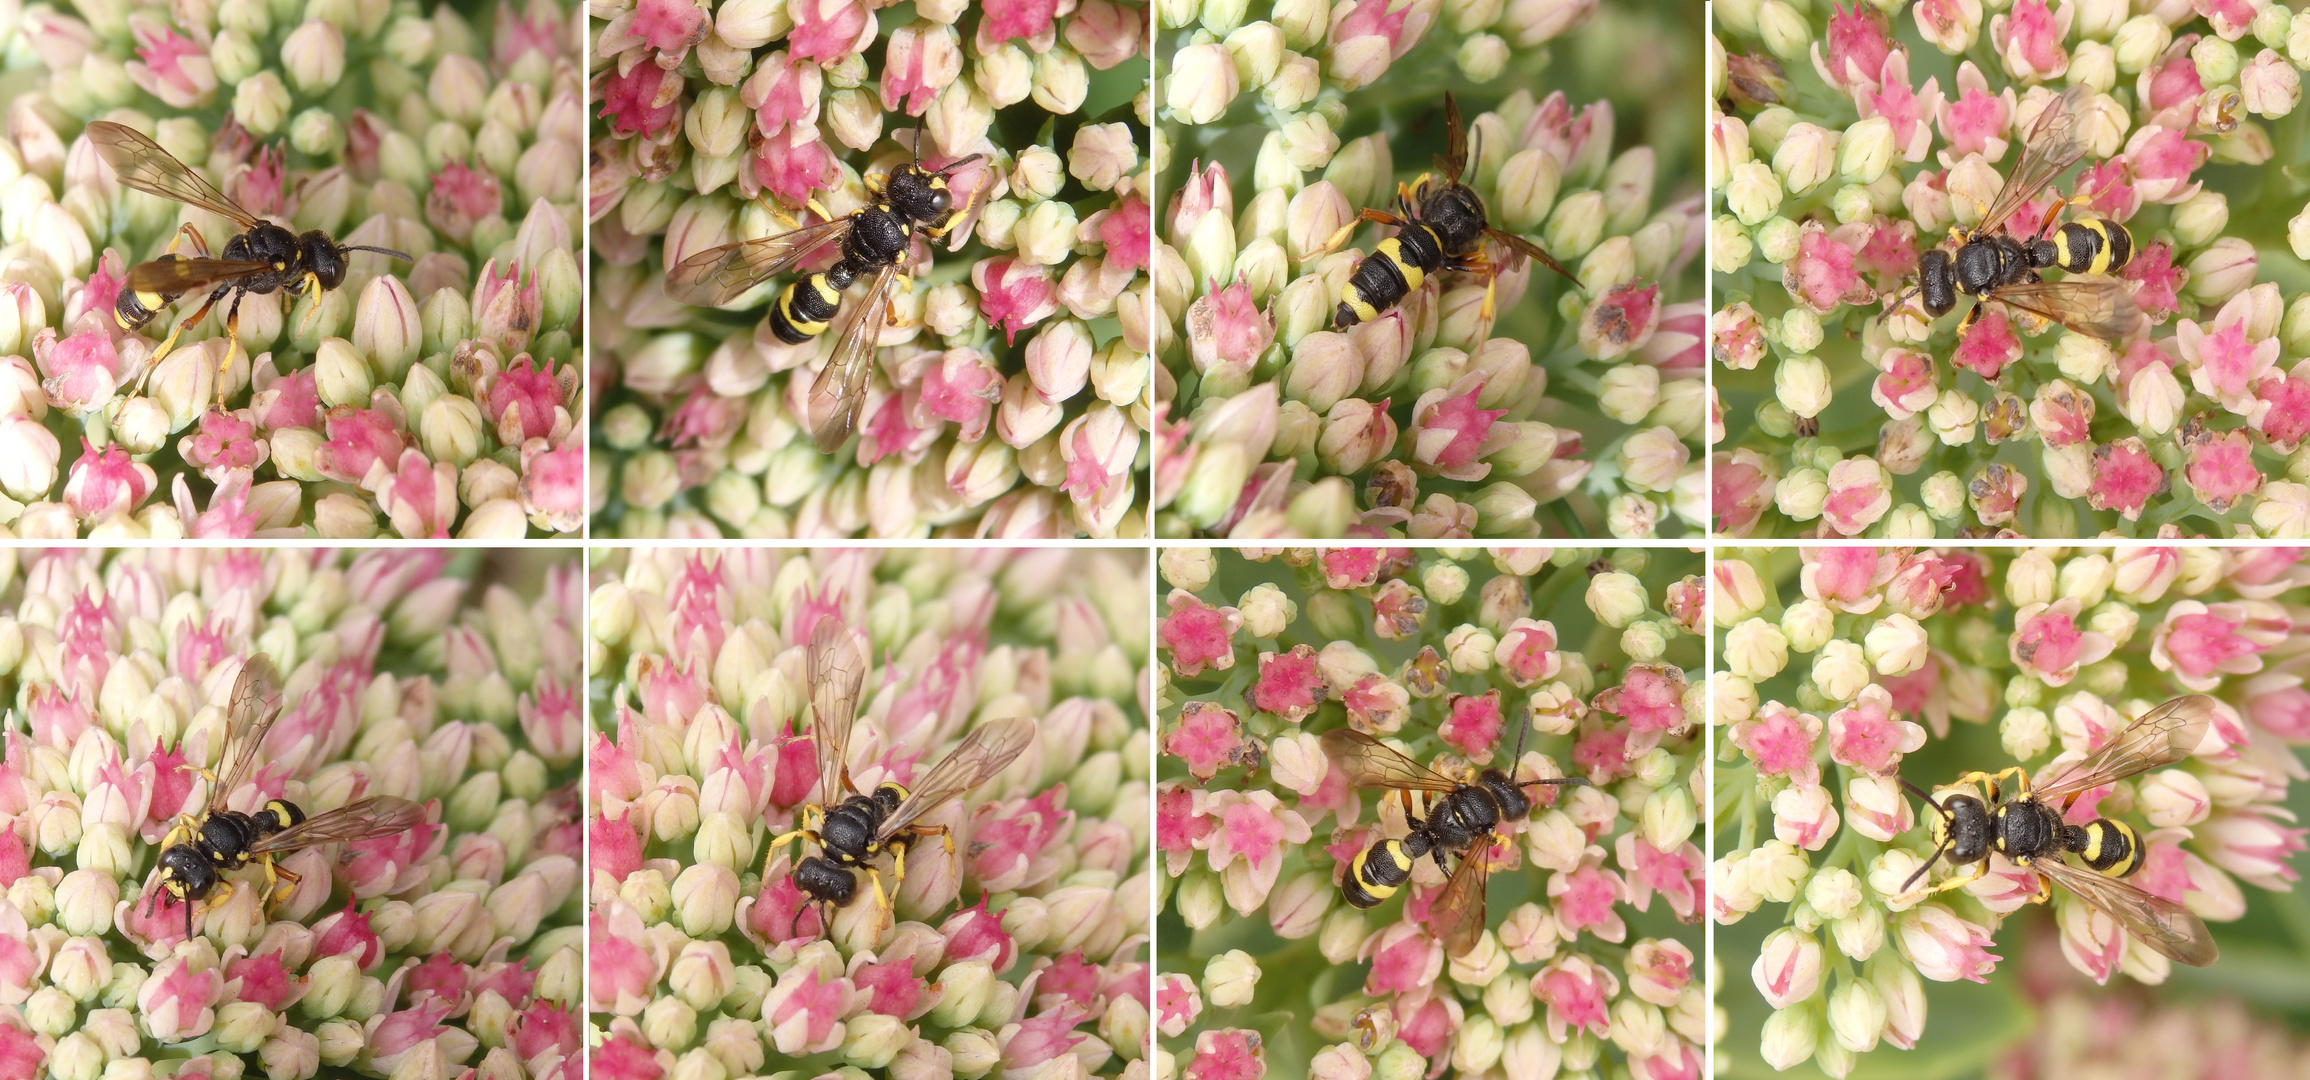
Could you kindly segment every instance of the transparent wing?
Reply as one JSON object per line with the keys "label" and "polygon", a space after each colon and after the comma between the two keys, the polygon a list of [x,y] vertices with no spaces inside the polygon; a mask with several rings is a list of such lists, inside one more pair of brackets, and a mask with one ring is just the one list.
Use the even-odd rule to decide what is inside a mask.
{"label": "transparent wing", "polygon": [[807,651],[809,688],[813,712],[813,735],[822,770],[820,798],[830,805],[854,789],[847,770],[847,746],[864,677],[864,664],[848,629],[839,616],[821,616],[813,628]]}
{"label": "transparent wing", "polygon": [[2023,146],[2014,169],[1974,230],[1977,234],[1990,232],[2084,154],[2086,143],[2081,123],[2086,103],[2093,99],[2095,90],[2083,83],[2070,86],[2040,114]]}
{"label": "transparent wing", "polygon": [[853,222],[848,216],[774,236],[724,245],[694,254],[667,272],[666,291],[677,301],[700,306],[724,305],[759,283],[786,271],[817,249],[846,235]]}
{"label": "transparent wing", "polygon": [[880,827],[877,840],[888,840],[935,807],[976,787],[1003,770],[1038,736],[1034,721],[1025,717],[1009,717],[975,728],[954,751],[934,766],[911,790],[909,795]]}
{"label": "transparent wing", "polygon": [[228,703],[226,744],[216,772],[219,781],[209,792],[208,803],[221,807],[232,792],[249,779],[264,741],[282,710],[280,680],[277,671],[268,656],[260,654],[245,662],[236,680]]}
{"label": "transparent wing", "polygon": [[865,390],[880,332],[886,323],[888,296],[899,271],[896,263],[880,269],[861,300],[825,368],[820,373],[811,390],[808,413],[817,418],[812,439],[821,453],[832,454],[847,441],[855,429],[865,398]]}
{"label": "transparent wing", "polygon": [[1321,743],[1328,757],[1346,772],[1355,786],[1368,788],[1381,787],[1448,792],[1459,787],[1457,783],[1414,761],[1368,734],[1350,729],[1336,729],[1322,734]]}
{"label": "transparent wing", "polygon": [[1497,229],[1487,228],[1486,233],[1490,238],[1508,248],[1514,256],[1531,259],[1553,270],[1569,280],[1578,281],[1574,274],[1540,247],[1520,236]]}
{"label": "transparent wing", "polygon": [[2074,331],[2108,341],[2122,341],[2132,336],[2143,325],[2143,316],[2126,281],[2114,278],[2089,276],[2071,278],[2056,282],[2033,282],[1997,287],[1988,292],[1990,298],[2062,325]]}
{"label": "transparent wing", "polygon": [[124,286],[131,291],[178,295],[216,283],[248,276],[270,269],[270,264],[261,260],[235,260],[200,258],[166,258],[138,264],[129,270]]}
{"label": "transparent wing", "polygon": [[2084,902],[2116,919],[2134,938],[2177,963],[2203,967],[2217,960],[2218,949],[2205,924],[2185,907],[2149,893],[2135,885],[2051,858],[2033,861],[2032,868],[2075,893]]}
{"label": "transparent wing", "polygon": [[2092,754],[2048,778],[2044,778],[2032,791],[2041,801],[2072,795],[2185,759],[2199,746],[2205,736],[2218,702],[2206,695],[2190,695],[2165,702],[2143,714]]}
{"label": "transparent wing", "polygon": [[1479,839],[1476,846],[1464,854],[1430,909],[1429,917],[1430,927],[1444,943],[1449,955],[1461,956],[1473,949],[1486,926],[1486,888],[1489,872],[1488,848],[1492,838],[1488,835]]}
{"label": "transparent wing", "polygon": [[259,840],[247,849],[250,854],[280,853],[332,842],[351,842],[377,838],[407,831],[425,822],[425,814],[422,805],[392,796],[374,796],[312,817],[301,823]]}
{"label": "transparent wing", "polygon": [[1445,96],[1447,146],[1445,155],[1439,162],[1447,181],[1457,183],[1464,172],[1469,155],[1469,138],[1454,97],[1448,92]]}
{"label": "transparent wing", "polygon": [[175,158],[150,138],[130,127],[106,120],[88,123],[84,133],[124,185],[140,191],[208,209],[249,227],[258,224],[260,220]]}

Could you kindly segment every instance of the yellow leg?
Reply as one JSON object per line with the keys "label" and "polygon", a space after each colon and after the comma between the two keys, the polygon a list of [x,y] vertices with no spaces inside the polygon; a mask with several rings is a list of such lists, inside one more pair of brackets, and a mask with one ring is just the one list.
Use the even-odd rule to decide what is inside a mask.
{"label": "yellow leg", "polygon": [[[275,861],[269,857],[260,857],[266,879],[266,906],[270,907],[286,901],[294,892],[296,885],[301,882],[301,876],[277,865]],[[285,879],[287,888],[278,888]]]}
{"label": "yellow leg", "polygon": [[2003,782],[2009,778],[2014,778],[2020,797],[2027,798],[2030,791],[2029,779],[2025,768],[2021,766],[2012,766],[1993,774],[1977,771],[1971,771],[1960,775],[1953,784],[1943,785],[1937,791],[1978,783],[1985,786],[1993,803],[1998,801]]}
{"label": "yellow leg", "polygon": [[1988,859],[1984,859],[1975,865],[1975,869],[1971,873],[1946,880],[1927,891],[1933,894],[1951,891],[1966,886],[1986,875],[1989,864]]}
{"label": "yellow leg", "polygon": [[823,819],[823,809],[815,805],[805,805],[802,812],[801,827],[773,838],[766,849],[763,876],[767,880],[772,865],[780,848],[788,844],[805,841],[823,848],[820,830]]}

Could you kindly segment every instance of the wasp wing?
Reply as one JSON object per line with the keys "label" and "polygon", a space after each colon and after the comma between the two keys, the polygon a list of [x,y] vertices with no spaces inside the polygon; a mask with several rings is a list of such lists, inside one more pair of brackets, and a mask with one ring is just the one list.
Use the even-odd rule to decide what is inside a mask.
{"label": "wasp wing", "polygon": [[2218,958],[2217,947],[2204,923],[2184,906],[2149,893],[2132,883],[2068,864],[2057,857],[2033,861],[2031,867],[2076,894],[2082,901],[2117,920],[2136,940],[2174,961],[2191,966],[2208,966]]}
{"label": "wasp wing", "polygon": [[1321,744],[1328,757],[1346,772],[1355,786],[1369,788],[1399,788],[1445,792],[1453,791],[1460,785],[1407,757],[1369,734],[1351,729],[1336,729],[1322,734]]}
{"label": "wasp wing", "polygon": [[124,125],[108,121],[94,121],[84,129],[89,140],[125,186],[157,196],[198,206],[232,219],[246,227],[257,225],[260,220],[144,134]]}
{"label": "wasp wing", "polygon": [[1493,839],[1487,835],[1463,855],[1429,910],[1429,927],[1445,945],[1448,956],[1462,956],[1474,948],[1486,926],[1486,888],[1489,872],[1489,850]]}
{"label": "wasp wing", "polygon": [[288,852],[325,843],[362,841],[404,832],[424,823],[425,813],[422,805],[393,796],[373,796],[315,816],[252,843],[247,850],[250,855]]}
{"label": "wasp wing", "polygon": [[888,320],[888,296],[899,273],[896,263],[880,269],[854,311],[832,355],[812,386],[807,409],[813,420],[813,440],[821,453],[832,454],[853,434],[865,400],[865,391],[880,333]]}
{"label": "wasp wing", "polygon": [[2131,337],[2142,328],[2144,317],[2126,281],[2105,277],[2077,277],[2055,282],[2031,282],[1996,287],[1987,293],[1992,299],[2062,325],[2071,330],[2115,343]]}
{"label": "wasp wing", "polygon": [[271,264],[262,260],[235,260],[204,258],[165,258],[139,264],[129,269],[124,287],[133,292],[177,296],[217,283],[254,275],[271,269]]}
{"label": "wasp wing", "polygon": [[2095,97],[2095,91],[2083,82],[2069,87],[2039,115],[2024,143],[2013,170],[1973,231],[1980,234],[1993,230],[2022,205],[2034,197],[2044,186],[2084,155],[2087,146],[2082,121],[2087,103]]}
{"label": "wasp wing", "polygon": [[1445,97],[1447,147],[1445,155],[1439,162],[1444,175],[1449,182],[1457,183],[1465,170],[1469,156],[1469,137],[1454,97],[1448,92]]}
{"label": "wasp wing", "polygon": [[838,616],[820,616],[813,628],[807,651],[809,690],[813,710],[812,729],[816,752],[821,756],[822,777],[819,798],[831,806],[854,788],[847,771],[847,746],[864,677],[864,665],[847,626]]}
{"label": "wasp wing", "polygon": [[728,303],[761,282],[784,272],[818,249],[848,234],[853,219],[847,216],[773,236],[724,245],[696,253],[668,271],[665,288],[669,295],[681,302],[701,306],[718,306]]}
{"label": "wasp wing", "polygon": [[1030,718],[1014,716],[997,720],[974,729],[957,748],[937,764],[911,789],[909,794],[878,829],[877,840],[888,840],[937,806],[976,787],[1002,771],[1037,737],[1036,725]]}
{"label": "wasp wing", "polygon": [[2168,701],[2149,710],[2084,759],[2045,778],[2032,791],[2040,800],[2047,800],[2078,793],[2184,760],[2203,742],[2218,703],[2210,696],[2190,695]]}
{"label": "wasp wing", "polygon": [[1508,248],[1514,256],[1531,259],[1551,269],[1569,280],[1578,281],[1576,275],[1564,266],[1543,249],[1523,237],[1494,228],[1487,228],[1486,233],[1490,238]]}
{"label": "wasp wing", "polygon": [[218,760],[216,772],[217,781],[208,794],[208,805],[222,808],[230,794],[250,778],[263,743],[282,710],[279,674],[268,656],[259,653],[244,663],[234,684],[227,706],[225,749]]}

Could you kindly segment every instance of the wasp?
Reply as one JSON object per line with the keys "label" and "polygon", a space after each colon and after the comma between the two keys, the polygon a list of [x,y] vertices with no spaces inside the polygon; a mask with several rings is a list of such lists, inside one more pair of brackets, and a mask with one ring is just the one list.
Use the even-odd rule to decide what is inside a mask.
{"label": "wasp", "polygon": [[[848,628],[837,617],[823,616],[814,624],[807,650],[807,680],[813,715],[813,735],[822,770],[819,792],[831,805],[805,804],[800,827],[771,840],[764,875],[781,847],[805,840],[819,851],[801,860],[790,873],[797,888],[821,908],[821,926],[830,929],[833,908],[847,906],[857,894],[857,871],[867,873],[878,907],[886,913],[905,879],[905,860],[910,847],[925,837],[938,836],[950,857],[956,852],[948,826],[917,824],[923,815],[1000,773],[1037,737],[1033,720],[1014,716],[979,725],[912,788],[887,780],[870,792],[859,792],[847,768],[847,746],[865,670]],[[873,860],[886,853],[892,856],[893,885],[886,891]]]}
{"label": "wasp", "polygon": [[[1538,785],[1575,785],[1588,783],[1583,778],[1546,778],[1519,781],[1497,768],[1488,768],[1460,781],[1419,764],[1366,732],[1337,728],[1322,735],[1321,746],[1357,787],[1387,789],[1403,800],[1408,831],[1402,840],[1381,838],[1354,856],[1341,882],[1342,894],[1354,908],[1370,909],[1394,894],[1409,878],[1420,858],[1431,858],[1439,871],[1446,871],[1445,855],[1460,855],[1431,911],[1431,921],[1452,956],[1463,955],[1475,946],[1486,925],[1485,888],[1490,866],[1488,851],[1497,824],[1527,818],[1535,804],[1523,789]],[[1424,813],[1413,804],[1419,792],[1430,796]],[[1520,757],[1523,737],[1520,733],[1516,755]]]}
{"label": "wasp", "polygon": [[[2119,222],[2101,218],[2073,221],[2054,229],[2052,223],[2066,202],[2056,202],[2028,240],[1995,231],[2057,176],[2082,157],[2088,145],[2082,123],[2094,90],[2078,83],[2044,108],[2031,128],[2012,172],[1975,227],[1950,229],[1954,253],[1937,246],[1919,258],[1918,283],[1910,292],[1922,294],[1925,310],[1936,319],[1952,310],[1959,294],[1976,298],[1957,330],[1961,336],[1982,314],[1982,302],[1993,300],[2102,340],[2120,341],[2135,331],[2142,316],[2125,282],[2106,276],[2126,266],[2134,253],[2133,237]],[[2091,276],[2044,283],[2038,273],[2046,268]]]}
{"label": "wasp", "polygon": [[869,281],[860,305],[812,389],[809,401],[813,438],[821,453],[832,453],[851,437],[863,406],[873,351],[883,327],[897,318],[888,298],[901,277],[916,231],[933,240],[944,237],[966,208],[956,206],[947,178],[982,155],[973,154],[931,171],[920,166],[921,132],[916,132],[916,159],[887,174],[868,175],[869,205],[837,218],[814,200],[807,205],[822,222],[770,237],[738,242],[701,251],[668,270],[666,289],[677,300],[702,306],[723,306],[765,280],[783,273],[829,243],[840,243],[841,258],[831,267],[788,283],[770,312],[770,329],[783,342],[800,345],[824,333],[841,307],[844,292],[858,281]]}
{"label": "wasp", "polygon": [[[173,349],[181,332],[202,322],[217,303],[230,296],[226,319],[229,346],[222,366],[229,370],[237,344],[238,311],[245,295],[281,292],[294,296],[335,289],[345,281],[351,252],[368,251],[411,262],[409,254],[381,247],[340,244],[320,229],[299,234],[252,214],[137,130],[111,121],[94,121],[84,129],[95,149],[126,187],[205,209],[235,221],[244,231],[226,241],[220,258],[211,258],[204,238],[190,223],[181,226],[163,255],[130,268],[115,306],[115,320],[124,330],[139,331],[163,309],[188,293],[214,287],[194,315],[177,323],[150,358],[155,364]],[[196,254],[189,258],[176,255],[179,245],[189,240]]]}
{"label": "wasp", "polygon": [[283,878],[292,892],[299,876],[275,863],[276,857],[325,843],[367,840],[402,832],[424,823],[423,807],[398,797],[374,796],[309,817],[298,805],[283,799],[269,800],[253,814],[224,809],[231,794],[250,778],[261,746],[282,709],[278,676],[269,658],[260,654],[243,665],[229,699],[225,745],[217,773],[201,772],[210,782],[202,815],[183,814],[162,841],[157,867],[159,880],[144,912],[149,918],[164,897],[185,908],[187,940],[192,937],[196,901],[206,910],[225,902],[232,886],[222,875],[255,862],[266,876],[266,904],[287,897],[287,890],[274,895]]}
{"label": "wasp", "polygon": [[1481,248],[1487,238],[1506,247],[1511,268],[1530,258],[1575,281],[1574,275],[1540,247],[1516,235],[1490,227],[1483,202],[1474,190],[1460,182],[1470,156],[1469,138],[1453,96],[1445,94],[1447,151],[1436,163],[1444,176],[1441,182],[1424,173],[1409,187],[1399,183],[1394,213],[1367,207],[1330,239],[1326,248],[1335,247],[1365,221],[1398,227],[1397,234],[1380,242],[1371,256],[1361,260],[1342,287],[1333,321],[1336,330],[1374,319],[1397,305],[1429,276],[1451,269],[1484,273],[1488,286],[1481,316],[1488,324],[1493,312],[1493,286],[1498,270]]}
{"label": "wasp", "polygon": [[[1935,851],[1901,887],[1906,894],[1938,860],[1957,866],[1979,864],[1972,872],[1938,883],[1935,893],[1961,887],[1987,874],[1992,853],[2038,873],[2035,903],[2047,900],[2054,882],[2063,885],[2091,907],[2113,918],[2139,941],[2172,960],[2194,966],[2210,965],[2217,957],[2216,945],[2201,920],[2187,909],[2124,880],[2142,869],[2147,853],[2137,832],[2124,822],[2100,817],[2079,826],[2065,821],[2069,809],[2084,792],[2186,759],[2203,742],[2216,707],[2215,698],[2191,694],[2152,708],[2087,757],[2034,787],[2025,769],[2016,765],[1993,775],[1973,770],[1929,793],[1902,778],[1902,784],[1937,812],[1929,825]],[[2002,785],[2010,776],[2015,784],[2009,799]],[[2063,856],[2075,854],[2084,866],[2071,865]],[[1972,794],[1977,783],[1987,799]]]}

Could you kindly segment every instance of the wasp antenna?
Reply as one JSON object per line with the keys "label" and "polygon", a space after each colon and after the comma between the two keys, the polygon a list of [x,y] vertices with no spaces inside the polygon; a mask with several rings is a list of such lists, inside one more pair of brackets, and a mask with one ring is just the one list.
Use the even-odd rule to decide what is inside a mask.
{"label": "wasp antenna", "polygon": [[1926,874],[1934,863],[1940,859],[1950,843],[1950,838],[1944,837],[1943,841],[1937,846],[1932,854],[1909,878],[1905,880],[1899,891],[1902,894],[1906,894],[1914,884]]}
{"label": "wasp antenna", "polygon": [[1946,818],[1950,816],[1950,812],[1936,801],[1931,793],[1921,788],[1904,777],[1896,776],[1897,782],[1908,791],[1925,801],[1927,805]]}
{"label": "wasp antenna", "polygon": [[935,171],[933,175],[946,176],[967,165],[982,158],[984,154],[974,153],[948,164]]}
{"label": "wasp antenna", "polygon": [[402,260],[413,262],[413,258],[406,253],[391,249],[366,245],[344,245],[340,250],[348,252],[355,251],[367,251],[392,256]]}

